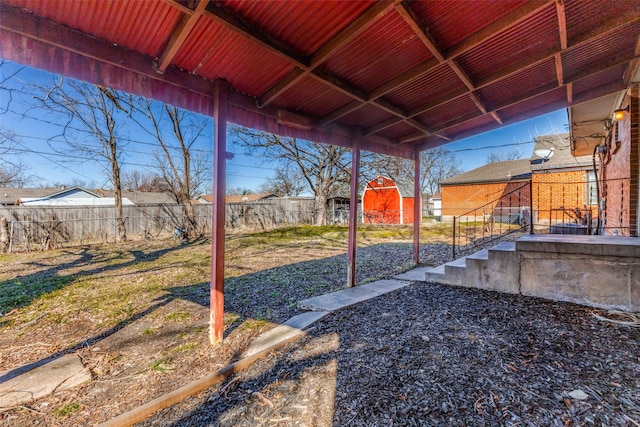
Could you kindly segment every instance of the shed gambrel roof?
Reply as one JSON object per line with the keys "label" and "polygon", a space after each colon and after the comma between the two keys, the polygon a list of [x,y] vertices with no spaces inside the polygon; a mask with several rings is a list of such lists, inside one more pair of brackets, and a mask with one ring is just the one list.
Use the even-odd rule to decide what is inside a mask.
{"label": "shed gambrel roof", "polygon": [[401,180],[394,180],[400,194],[403,198],[413,198],[414,196],[414,186],[412,182]]}
{"label": "shed gambrel roof", "polygon": [[384,179],[392,181],[398,189],[400,196],[406,198],[414,198],[414,185],[412,181],[397,179],[397,180],[389,177],[381,175],[369,181],[365,187],[365,191],[368,189],[375,191],[377,189],[374,187],[369,185],[370,183],[375,181],[380,178],[384,178]]}
{"label": "shed gambrel roof", "polygon": [[520,180],[526,180],[531,178],[531,167],[529,159],[520,159],[516,160],[503,161],[490,163],[465,173],[460,174],[439,183],[442,185],[455,185],[462,184],[483,183],[500,182]]}

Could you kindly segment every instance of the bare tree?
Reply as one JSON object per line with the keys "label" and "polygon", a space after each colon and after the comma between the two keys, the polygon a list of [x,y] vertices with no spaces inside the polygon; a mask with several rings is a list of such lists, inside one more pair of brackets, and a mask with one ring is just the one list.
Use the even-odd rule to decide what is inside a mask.
{"label": "bare tree", "polygon": [[13,151],[14,145],[19,143],[13,131],[5,127],[0,125],[0,187],[23,187],[32,179],[25,173],[28,169],[27,165],[20,159],[10,155]]}
{"label": "bare tree", "polygon": [[257,151],[268,161],[280,164],[284,171],[299,170],[303,180],[315,197],[316,225],[324,225],[327,221],[327,215],[326,208],[328,199],[334,186],[341,182],[349,180],[350,150],[343,147],[300,140],[295,138],[283,137],[239,126],[232,126],[231,130],[237,138],[239,144],[250,151]]}
{"label": "bare tree", "polygon": [[[165,190],[170,195],[183,207],[186,220],[187,233],[189,237],[197,237],[200,233],[192,202],[198,195],[202,193],[211,176],[211,163],[205,154],[193,150],[194,146],[212,121],[205,117],[165,104],[159,105],[148,99],[137,97],[133,97],[136,108],[145,116],[145,121],[136,120],[139,125],[148,133],[153,136],[159,145],[159,149],[154,152],[157,175],[163,182]],[[168,132],[164,127],[165,122],[171,126]]]}
{"label": "bare tree", "polygon": [[124,189],[128,191],[153,192],[170,192],[171,190],[163,177],[159,175],[135,169],[124,172],[122,180]]}
{"label": "bare tree", "polygon": [[522,158],[523,154],[519,147],[517,147],[512,150],[505,152],[491,152],[486,158],[486,163],[490,163],[502,161],[515,160]]}
{"label": "bare tree", "polygon": [[[117,227],[117,241],[127,241],[126,229],[122,206],[121,163],[124,148],[119,133],[125,119],[131,112],[127,108],[126,95],[112,89],[71,79],[65,80],[61,78],[50,87],[38,87],[40,107],[66,119],[61,136],[65,139],[68,147],[60,147],[54,143],[50,143],[51,148],[58,152],[68,153],[69,149],[86,156],[86,160],[93,160],[100,164],[106,161],[105,171],[111,182],[115,193],[115,211]],[[78,131],[77,126],[81,127],[85,132]],[[87,133],[93,138],[86,138]]]}
{"label": "bare tree", "polygon": [[228,197],[229,196],[248,195],[254,193],[249,188],[243,187],[237,187],[233,188],[228,188],[225,193]]}
{"label": "bare tree", "polygon": [[261,187],[261,191],[264,193],[269,193],[278,196],[299,196],[306,188],[303,175],[299,170],[278,169],[275,176],[267,180]]}
{"label": "bare tree", "polygon": [[454,153],[440,148],[428,150],[421,153],[421,189],[423,194],[434,195],[439,189],[439,183],[444,180],[451,177],[462,173],[461,163]]}

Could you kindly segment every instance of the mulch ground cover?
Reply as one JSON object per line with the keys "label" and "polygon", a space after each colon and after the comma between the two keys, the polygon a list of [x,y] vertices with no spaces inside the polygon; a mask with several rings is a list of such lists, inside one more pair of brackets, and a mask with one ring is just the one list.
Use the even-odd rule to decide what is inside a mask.
{"label": "mulch ground cover", "polygon": [[380,426],[402,425],[487,426],[637,426],[640,421],[640,329],[602,321],[593,316],[603,311],[575,305],[479,290],[424,283],[417,284],[334,313],[316,325],[305,338],[270,356],[218,387],[157,414],[143,425],[210,426],[295,425]]}

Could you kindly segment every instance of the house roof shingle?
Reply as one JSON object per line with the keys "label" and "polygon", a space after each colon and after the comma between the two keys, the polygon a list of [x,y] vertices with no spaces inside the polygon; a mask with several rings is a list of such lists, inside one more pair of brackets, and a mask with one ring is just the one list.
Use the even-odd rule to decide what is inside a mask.
{"label": "house roof shingle", "polygon": [[[571,152],[569,133],[562,134],[541,136],[537,137],[532,156],[530,157],[532,171],[566,168],[578,168],[592,167],[592,156],[582,156],[574,157]],[[535,154],[539,150],[545,149],[553,149],[553,154],[546,160]]]}
{"label": "house roof shingle", "polygon": [[[536,137],[534,149],[530,158],[490,163],[465,173],[460,174],[439,183],[443,185],[467,184],[476,183],[504,182],[509,180],[516,180],[529,179],[534,172],[546,170],[574,168],[585,169],[592,167],[592,156],[582,156],[574,157],[571,152],[569,133],[560,134],[540,136]],[[537,155],[536,152],[550,148],[554,152],[547,159]]]}
{"label": "house roof shingle", "polygon": [[511,160],[507,161],[493,162],[472,170],[455,176],[445,180],[440,183],[442,185],[451,185],[477,183],[504,182],[510,180],[519,180],[530,179],[531,175],[531,167],[529,159],[520,159],[516,160]]}

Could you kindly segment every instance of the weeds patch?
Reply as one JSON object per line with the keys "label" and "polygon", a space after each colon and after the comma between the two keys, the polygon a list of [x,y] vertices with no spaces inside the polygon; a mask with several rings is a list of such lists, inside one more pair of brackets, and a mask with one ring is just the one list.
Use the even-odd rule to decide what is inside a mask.
{"label": "weeds patch", "polygon": [[72,413],[76,411],[80,408],[80,404],[76,403],[72,403],[65,405],[58,408],[54,411],[56,416],[61,417],[65,417]]}

